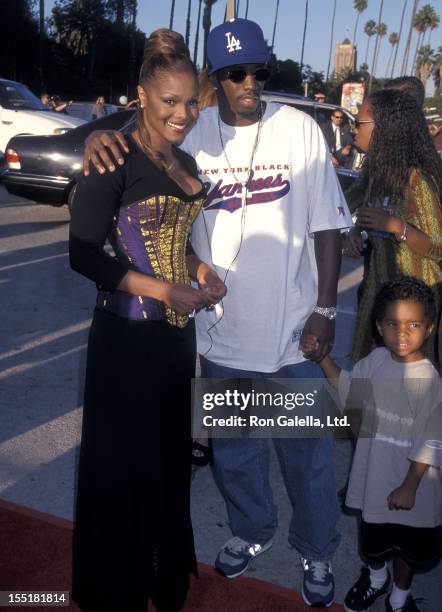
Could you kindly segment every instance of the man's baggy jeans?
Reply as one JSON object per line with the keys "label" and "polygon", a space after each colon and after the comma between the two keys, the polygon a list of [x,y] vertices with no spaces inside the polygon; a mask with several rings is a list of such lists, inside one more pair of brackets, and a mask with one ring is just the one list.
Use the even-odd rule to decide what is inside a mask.
{"label": "man's baggy jeans", "polygon": [[[275,448],[293,511],[289,531],[289,543],[297,549],[302,556],[312,561],[325,561],[331,558],[337,547],[340,539],[336,526],[339,515],[334,475],[332,454],[333,444],[331,437],[313,438],[273,439]],[[248,542],[263,544],[273,537],[277,524],[277,512],[269,479],[269,464],[270,452],[268,439],[245,438],[236,439],[212,438],[215,477],[226,504],[232,534]],[[309,361],[286,366],[271,374],[235,369],[219,365],[200,356],[202,378],[322,378],[323,374],[318,365]]]}

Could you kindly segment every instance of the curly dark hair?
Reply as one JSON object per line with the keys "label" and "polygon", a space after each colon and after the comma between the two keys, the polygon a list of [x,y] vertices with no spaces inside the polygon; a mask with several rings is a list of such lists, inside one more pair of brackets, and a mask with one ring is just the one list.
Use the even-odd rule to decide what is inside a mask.
{"label": "curly dark hair", "polygon": [[371,108],[371,113],[375,122],[369,150],[369,162],[362,172],[368,174],[372,182],[371,195],[382,197],[389,196],[394,200],[403,199],[409,180],[410,171],[414,168],[419,169],[427,179],[433,183],[439,194],[442,194],[442,162],[436,150],[428,130],[423,112],[414,98],[402,91],[390,89],[386,89],[375,92],[367,100]]}
{"label": "curly dark hair", "polygon": [[425,318],[428,324],[434,323],[436,315],[436,307],[434,295],[431,289],[424,283],[412,277],[404,276],[383,284],[376,296],[374,304],[373,313],[376,321],[381,321],[384,317],[388,304],[400,300],[407,300],[422,304],[424,308]]}
{"label": "curly dark hair", "polygon": [[425,88],[421,80],[414,76],[403,76],[392,79],[385,83],[384,88],[396,90],[406,93],[414,98],[420,107],[424,106],[425,94]]}

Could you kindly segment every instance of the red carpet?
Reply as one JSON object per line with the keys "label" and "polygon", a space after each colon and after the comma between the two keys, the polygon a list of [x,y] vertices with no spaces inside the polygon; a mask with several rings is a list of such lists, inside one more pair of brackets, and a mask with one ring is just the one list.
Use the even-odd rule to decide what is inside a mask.
{"label": "red carpet", "polygon": [[[35,590],[70,591],[72,523],[68,521],[8,502],[0,500],[0,591]],[[207,565],[199,564],[200,579],[193,579],[187,603],[183,612],[224,612],[228,610],[235,612],[297,612],[312,610],[304,604],[300,595],[294,591],[265,582],[245,577],[229,580],[225,579]],[[61,608],[47,607],[42,606],[34,609],[52,611],[56,609],[74,611],[79,610],[75,604]],[[331,612],[342,612],[342,606],[335,605],[327,609]],[[14,606],[14,610],[26,611],[33,608]]]}

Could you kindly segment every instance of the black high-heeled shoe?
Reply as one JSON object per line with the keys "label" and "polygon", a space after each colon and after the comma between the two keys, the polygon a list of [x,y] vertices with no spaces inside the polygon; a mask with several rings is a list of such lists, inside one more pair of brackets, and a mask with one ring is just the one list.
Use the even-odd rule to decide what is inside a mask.
{"label": "black high-heeled shoe", "polygon": [[[213,456],[211,447],[207,445],[201,443],[196,440],[192,442],[192,464],[201,467],[208,465],[212,460]],[[195,454],[195,451],[202,453],[201,456]]]}

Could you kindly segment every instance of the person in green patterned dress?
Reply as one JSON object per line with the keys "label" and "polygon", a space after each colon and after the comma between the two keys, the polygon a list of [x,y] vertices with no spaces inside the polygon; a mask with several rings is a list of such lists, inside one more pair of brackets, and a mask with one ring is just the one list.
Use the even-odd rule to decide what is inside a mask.
{"label": "person in green patterned dress", "polygon": [[[356,211],[358,228],[367,232],[372,248],[369,268],[359,305],[351,359],[356,362],[370,353],[376,343],[372,314],[374,299],[381,285],[399,276],[412,276],[424,282],[433,289],[439,317],[442,303],[442,216],[441,203],[442,181],[442,164],[427,129],[422,111],[415,99],[403,92],[384,89],[373,94],[361,105],[356,123],[357,131],[355,145],[360,151],[368,154],[368,161],[364,167],[360,185],[365,185],[362,205]],[[437,334],[433,333],[427,341],[424,351],[426,356],[438,365]]]}

